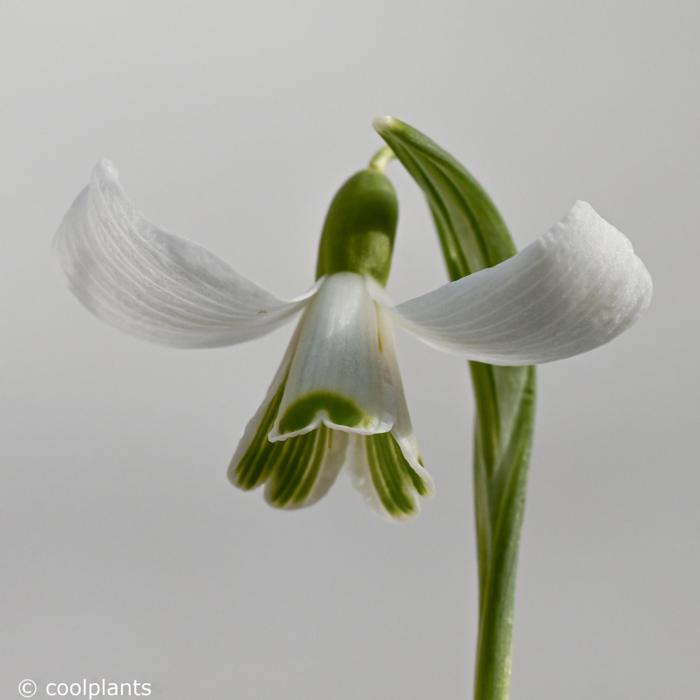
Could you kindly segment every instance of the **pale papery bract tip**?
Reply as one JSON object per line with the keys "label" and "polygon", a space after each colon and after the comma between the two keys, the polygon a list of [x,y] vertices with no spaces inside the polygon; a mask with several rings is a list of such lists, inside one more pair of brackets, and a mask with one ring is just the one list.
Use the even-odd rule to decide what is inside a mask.
{"label": "pale papery bract tip", "polygon": [[386,130],[390,130],[398,124],[398,120],[393,117],[389,115],[377,116],[373,121],[373,127],[376,131],[380,133]]}

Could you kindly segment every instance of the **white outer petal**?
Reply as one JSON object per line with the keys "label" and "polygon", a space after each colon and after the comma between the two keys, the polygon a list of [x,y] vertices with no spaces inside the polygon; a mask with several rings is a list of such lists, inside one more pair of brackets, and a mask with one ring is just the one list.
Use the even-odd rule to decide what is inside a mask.
{"label": "white outer petal", "polygon": [[463,355],[470,359],[501,365],[522,365],[558,360],[590,350],[611,340],[630,326],[649,305],[652,292],[651,277],[625,236],[599,216],[588,203],[578,201],[566,216],[545,235],[511,258],[491,268],[480,271],[389,309],[398,322],[434,347]]}
{"label": "white outer petal", "polygon": [[225,262],[204,248],[160,230],[137,212],[119,184],[116,168],[108,161],[102,159],[95,168],[89,184],[78,196],[64,218],[54,239],[54,246],[73,293],[88,310],[111,325],[146,340],[176,347],[216,347],[247,341],[271,331],[302,307],[316,289],[292,301],[281,300],[238,274]]}
{"label": "white outer petal", "polygon": [[[323,281],[313,301],[308,305],[300,322],[300,334],[277,420],[270,434],[270,440],[275,441],[311,431],[323,423],[333,429],[362,434],[386,433],[394,424],[395,408],[391,387],[387,385],[379,349],[377,321],[377,307],[368,291],[363,277],[354,273],[342,272],[327,276]],[[348,399],[361,411],[365,419],[362,425],[351,427],[334,422],[326,411],[318,412],[312,420],[299,429],[283,431],[280,427],[286,411],[297,401],[316,392],[327,392]]]}

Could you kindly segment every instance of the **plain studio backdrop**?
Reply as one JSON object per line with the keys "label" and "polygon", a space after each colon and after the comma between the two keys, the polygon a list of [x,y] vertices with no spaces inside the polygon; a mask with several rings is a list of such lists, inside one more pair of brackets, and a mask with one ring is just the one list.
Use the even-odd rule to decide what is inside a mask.
{"label": "plain studio backdrop", "polygon": [[[540,236],[580,197],[627,234],[654,277],[656,297],[640,323],[606,348],[540,368],[537,427],[519,569],[514,641],[513,698],[650,699],[697,696],[699,602],[698,337],[698,4],[694,2],[388,2],[384,0],[227,2],[16,2],[0,1],[0,452],[0,618],[1,622],[0,696],[13,698],[19,681],[139,680],[153,683],[156,697],[336,700],[470,698],[477,622],[477,587],[471,480],[473,405],[465,363],[398,333],[399,357],[415,428],[438,492],[411,524],[390,524],[369,511],[344,477],[313,509],[281,513],[229,485],[224,473],[239,436],[264,394],[291,333],[291,325],[253,343],[219,350],[179,351],[142,343],[93,319],[70,294],[49,248],[53,232],[100,155],[115,160],[128,193],[151,220],[216,252],[243,274],[281,295],[295,295],[310,286],[322,219],[335,189],[382,145],[370,125],[375,115],[393,114],[424,131],[462,160],[493,196],[520,247]],[[439,248],[422,195],[396,162],[388,170],[400,193],[401,215],[389,292],[398,301],[446,281]]]}

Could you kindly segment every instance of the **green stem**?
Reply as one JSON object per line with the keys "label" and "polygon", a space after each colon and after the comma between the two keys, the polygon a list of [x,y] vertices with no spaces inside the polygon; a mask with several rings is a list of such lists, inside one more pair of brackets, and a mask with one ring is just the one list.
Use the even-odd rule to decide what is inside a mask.
{"label": "green stem", "polygon": [[[524,515],[528,466],[532,441],[535,395],[535,369],[522,367],[522,389],[518,392],[517,413],[524,418],[517,421],[505,445],[498,445],[495,463],[484,469],[493,454],[485,450],[484,440],[480,435],[479,426],[490,414],[482,408],[484,402],[476,401],[480,408],[476,434],[474,494],[477,517],[477,538],[479,546],[480,588],[480,608],[474,691],[474,700],[508,700],[510,689],[512,641],[516,576],[519,545]],[[477,381],[480,367],[495,372],[513,371],[472,363],[473,377]],[[494,408],[499,417],[488,422],[501,427],[500,409],[505,406],[496,404]],[[484,392],[484,383],[475,381],[474,386],[477,397]]]}
{"label": "green stem", "polygon": [[509,698],[511,671],[512,637],[515,579],[514,571],[502,571],[499,564],[505,563],[494,561],[487,574],[481,600],[474,688],[474,700],[505,700]]}

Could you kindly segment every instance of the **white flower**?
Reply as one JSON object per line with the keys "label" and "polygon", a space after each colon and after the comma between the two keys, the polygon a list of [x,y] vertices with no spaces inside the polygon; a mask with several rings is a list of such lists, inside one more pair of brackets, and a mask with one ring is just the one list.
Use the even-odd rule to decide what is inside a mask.
{"label": "white flower", "polygon": [[323,275],[311,291],[293,300],[283,301],[239,275],[228,264],[201,247],[160,230],[141,216],[127,199],[111,163],[102,161],[64,218],[54,242],[74,294],[92,313],[122,330],[151,341],[177,347],[215,347],[245,342],[274,330],[298,311],[304,312],[264,401],[247,427],[228,470],[231,481],[246,490],[265,484],[266,500],[283,509],[306,506],[323,497],[345,464],[366,499],[391,517],[405,517],[418,511],[418,499],[432,490],[432,481],[423,466],[406,404],[394,347],[393,324],[397,323],[435,347],[474,360],[503,365],[542,363],[571,356],[605,344],[632,324],[649,304],[652,290],[651,278],[626,237],[596,214],[590,205],[580,201],[547,234],[504,262],[396,306],[391,305],[375,276],[343,269]]}

